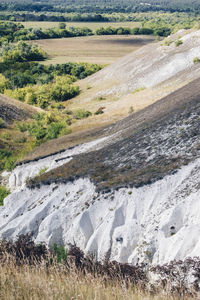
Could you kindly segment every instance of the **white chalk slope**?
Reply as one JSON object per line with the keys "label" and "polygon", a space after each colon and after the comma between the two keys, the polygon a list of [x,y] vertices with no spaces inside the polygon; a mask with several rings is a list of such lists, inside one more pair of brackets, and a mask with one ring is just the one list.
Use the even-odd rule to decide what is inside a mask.
{"label": "white chalk slope", "polygon": [[[143,88],[150,88],[167,81],[173,79],[177,84],[181,82],[189,82],[199,77],[200,73],[200,69],[198,64],[194,64],[194,58],[199,57],[200,55],[200,30],[196,31],[186,31],[182,30],[166,39],[172,43],[166,47],[163,41],[145,46],[138,50],[127,55],[108,67],[93,75],[85,80],[88,84],[100,87],[100,91],[92,97],[115,95],[125,95],[135,91],[136,89]],[[175,42],[179,40],[183,41],[181,45],[177,47]]]}
{"label": "white chalk slope", "polygon": [[[33,232],[36,242],[44,242],[50,246],[56,243],[60,244],[75,243],[84,251],[95,253],[98,259],[102,259],[106,256],[113,260],[134,263],[141,261],[157,263],[161,264],[176,259],[183,259],[189,256],[198,256],[200,252],[200,193],[199,189],[200,181],[200,158],[187,166],[182,167],[176,174],[168,176],[161,180],[149,186],[145,186],[138,189],[122,189],[105,194],[95,192],[95,187],[88,178],[78,180],[73,183],[62,184],[58,185],[43,186],[39,189],[29,190],[24,185],[25,175],[18,187],[18,191],[13,193],[6,198],[4,207],[0,207],[0,236],[4,238],[14,238],[19,234]],[[32,163],[18,167],[11,176],[17,176],[20,168],[22,173],[27,174],[27,170],[32,168]],[[41,167],[47,163],[44,159],[34,163]],[[83,151],[90,149],[91,143],[83,146]],[[58,156],[53,156],[48,159],[52,161]],[[73,150],[80,152],[80,146]]]}

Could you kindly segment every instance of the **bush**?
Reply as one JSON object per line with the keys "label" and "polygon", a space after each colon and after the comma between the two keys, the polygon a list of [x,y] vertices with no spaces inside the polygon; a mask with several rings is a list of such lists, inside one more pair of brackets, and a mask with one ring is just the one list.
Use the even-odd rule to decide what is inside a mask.
{"label": "bush", "polygon": [[198,63],[200,63],[200,58],[196,57],[195,57],[193,61],[195,64]]}
{"label": "bush", "polygon": [[0,205],[2,206],[3,205],[3,201],[10,193],[10,191],[4,186],[0,186]]}
{"label": "bush", "polygon": [[60,22],[59,25],[59,29],[65,29],[66,27],[66,23],[62,22]]}
{"label": "bush", "polygon": [[51,139],[57,138],[63,128],[65,128],[66,125],[62,122],[52,122],[47,129],[47,133],[45,138],[48,140]]}
{"label": "bush", "polygon": [[66,251],[64,246],[59,246],[56,244],[54,244],[53,247],[53,255],[56,256],[57,262],[60,263],[66,263],[67,261],[67,249]]}
{"label": "bush", "polygon": [[11,171],[15,166],[15,164],[16,158],[11,155],[13,155],[12,151],[4,149],[0,149],[0,170],[4,170]]}
{"label": "bush", "polygon": [[32,236],[31,234],[28,234],[24,235],[20,235],[16,241],[8,241],[4,240],[0,241],[0,259],[2,260],[6,257],[8,258],[9,256],[13,257],[12,262],[15,262],[19,266],[24,264],[24,263],[32,265],[40,262],[45,259],[47,260],[48,251],[45,245],[41,244],[37,245],[32,241]]}
{"label": "bush", "polygon": [[24,122],[19,122],[18,121],[17,126],[21,133],[22,132],[28,131],[27,130],[27,124]]}
{"label": "bush", "polygon": [[165,46],[170,46],[173,42],[174,41],[167,39],[169,40],[165,40],[163,44]]}
{"label": "bush", "polygon": [[93,114],[89,111],[87,111],[83,109],[79,109],[75,111],[74,114],[74,118],[78,120],[85,118],[86,118],[92,115]]}
{"label": "bush", "polygon": [[5,44],[2,48],[1,54],[2,58],[2,62],[6,63],[25,62],[39,60],[44,60],[46,57],[46,53],[41,49],[38,46],[34,46],[30,44],[21,41],[16,44]]}
{"label": "bush", "polygon": [[67,115],[61,116],[57,114],[51,113],[50,112],[46,114],[44,113],[39,113],[34,116],[34,121],[28,123],[22,122],[18,122],[17,126],[18,126],[19,130],[22,132],[28,131],[29,135],[33,137],[37,143],[37,144],[43,142],[41,141],[45,141],[56,138],[60,135],[65,135],[71,133],[71,129],[68,127],[70,120],[71,122],[71,117]]}
{"label": "bush", "polygon": [[10,87],[9,80],[6,79],[5,76],[4,77],[1,73],[0,76],[0,93],[4,93],[4,90],[9,88]]}
{"label": "bush", "polygon": [[57,77],[55,83],[40,85],[31,86],[27,86],[22,88],[18,88],[14,90],[5,90],[5,94],[9,96],[14,98],[32,105],[36,105],[42,108],[46,108],[51,102],[52,101],[56,101],[56,102],[69,100],[79,94],[80,92],[79,86],[77,86],[71,85],[73,77],[65,77],[67,78],[61,77]]}
{"label": "bush", "polygon": [[5,127],[5,123],[3,119],[0,117],[0,128],[4,128]]}
{"label": "bush", "polygon": [[175,46],[178,47],[183,44],[182,40],[178,39],[180,40],[178,40],[175,42]]}

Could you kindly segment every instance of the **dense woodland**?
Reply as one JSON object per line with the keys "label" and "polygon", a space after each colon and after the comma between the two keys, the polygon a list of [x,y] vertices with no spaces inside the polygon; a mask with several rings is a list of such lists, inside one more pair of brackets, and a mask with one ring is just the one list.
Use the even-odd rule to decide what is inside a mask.
{"label": "dense woodland", "polygon": [[[86,0],[88,1],[77,0],[63,1],[65,0],[56,1],[52,0],[48,1],[33,1],[29,0],[21,1],[19,0],[9,1],[0,1],[0,19],[4,20],[19,21],[91,21],[89,22],[96,21],[97,22],[119,20],[119,18],[126,19],[129,17],[129,21],[133,21],[134,17],[129,15],[132,13],[159,12],[168,12],[172,13],[177,12],[184,12],[192,14],[198,14],[200,10],[200,0],[195,0],[188,1],[184,0],[148,0],[144,1],[136,0],[127,0],[123,1],[105,0],[96,1]],[[128,14],[128,16],[116,16],[116,14]]]}
{"label": "dense woodland", "polygon": [[175,11],[198,11],[200,8],[200,2],[197,0],[147,0],[143,2],[139,0],[127,0],[123,1],[115,0],[95,0],[97,1],[89,0],[84,1],[80,0],[75,0],[67,1],[63,0],[57,1],[53,0],[45,1],[29,1],[31,0],[24,1],[16,0],[14,1],[1,1],[1,10],[20,11],[31,11],[42,12],[46,11],[61,12],[76,12],[80,13],[91,12],[100,13],[111,12],[142,12],[151,10],[156,11],[162,10],[174,12]]}

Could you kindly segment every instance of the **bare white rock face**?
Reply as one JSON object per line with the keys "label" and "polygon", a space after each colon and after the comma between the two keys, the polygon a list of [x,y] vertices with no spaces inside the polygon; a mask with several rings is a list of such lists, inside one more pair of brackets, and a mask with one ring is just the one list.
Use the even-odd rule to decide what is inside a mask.
{"label": "bare white rock face", "polygon": [[[14,238],[18,235],[32,232],[36,243],[45,242],[49,247],[55,243],[62,244],[74,243],[86,252],[95,254],[98,259],[102,259],[107,255],[113,260],[132,263],[145,261],[155,264],[162,264],[175,259],[181,259],[200,255],[200,193],[199,189],[200,179],[200,158],[183,167],[175,174],[166,177],[153,184],[136,189],[123,188],[109,193],[96,193],[94,184],[87,178],[82,178],[72,183],[44,186],[39,189],[30,190],[23,186],[18,191],[14,192],[5,199],[4,206],[0,208],[0,238]],[[25,166],[31,168],[31,162]]]}

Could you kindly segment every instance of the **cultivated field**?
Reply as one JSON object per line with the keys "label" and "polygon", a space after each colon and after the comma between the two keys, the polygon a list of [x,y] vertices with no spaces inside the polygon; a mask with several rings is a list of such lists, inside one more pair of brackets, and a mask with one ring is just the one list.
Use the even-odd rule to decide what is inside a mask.
{"label": "cultivated field", "polygon": [[40,47],[46,51],[50,58],[44,63],[63,63],[71,61],[72,62],[87,62],[101,64],[111,64],[119,58],[124,56],[127,54],[136,50],[142,46],[152,42],[155,38],[148,36],[88,36],[86,37],[69,38],[57,39],[52,39],[35,41],[32,43],[37,43]]}
{"label": "cultivated field", "polygon": [[[107,26],[116,27],[127,27],[131,28],[140,27],[141,23],[139,22],[63,22],[66,23],[67,27],[87,27],[93,30],[95,30],[101,27],[109,27]],[[59,22],[21,22],[25,27],[26,28],[40,28],[45,29],[49,28],[58,27]]]}

